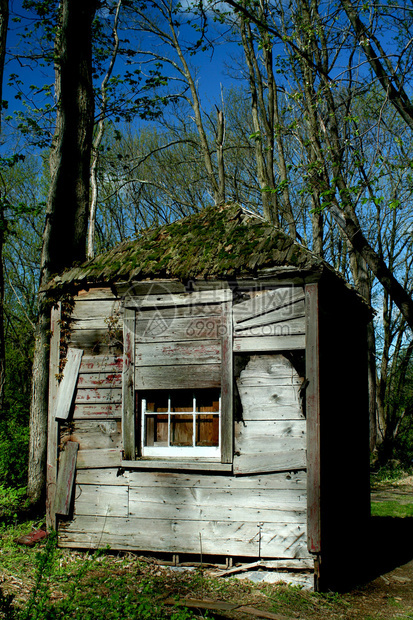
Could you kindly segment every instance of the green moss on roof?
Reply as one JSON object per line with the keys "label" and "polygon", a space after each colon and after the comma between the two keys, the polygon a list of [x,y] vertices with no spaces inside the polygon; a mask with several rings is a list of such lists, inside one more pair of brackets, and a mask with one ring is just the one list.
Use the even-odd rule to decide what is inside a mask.
{"label": "green moss on roof", "polygon": [[312,270],[326,264],[308,250],[287,236],[284,232],[237,205],[227,205],[220,207],[210,207],[171,224],[143,231],[137,238],[123,242],[115,248],[76,268],[66,272],[52,281],[52,287],[68,283],[105,283],[153,278],[177,278],[183,280],[194,278],[222,278],[253,273],[258,268],[280,266],[290,266],[302,271]]}

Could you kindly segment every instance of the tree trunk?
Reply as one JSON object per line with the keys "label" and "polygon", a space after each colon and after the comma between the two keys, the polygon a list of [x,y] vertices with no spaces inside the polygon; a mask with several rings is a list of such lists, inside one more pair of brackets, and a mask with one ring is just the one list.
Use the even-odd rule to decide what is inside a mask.
{"label": "tree trunk", "polygon": [[[5,409],[3,408],[4,402],[5,372],[6,367],[5,352],[4,310],[4,275],[3,252],[6,223],[4,209],[3,197],[0,195],[0,413]],[[0,105],[2,101],[2,93],[3,77],[6,49],[6,44],[9,14],[8,0],[0,0]],[[1,134],[1,122],[2,110],[0,106],[0,134]]]}
{"label": "tree trunk", "polygon": [[48,335],[50,316],[50,306],[42,289],[52,275],[70,266],[76,261],[83,261],[86,256],[86,244],[89,198],[89,176],[94,113],[94,101],[92,79],[92,39],[91,28],[98,0],[85,0],[81,3],[74,3],[69,0],[62,0],[60,7],[60,25],[55,42],[56,64],[56,95],[58,103],[55,132],[50,157],[51,180],[48,198],[41,261],[41,274],[39,300],[39,315],[37,328],[33,367],[32,401],[30,415],[30,429],[28,495],[33,505],[41,500],[44,492],[47,432],[48,350]]}

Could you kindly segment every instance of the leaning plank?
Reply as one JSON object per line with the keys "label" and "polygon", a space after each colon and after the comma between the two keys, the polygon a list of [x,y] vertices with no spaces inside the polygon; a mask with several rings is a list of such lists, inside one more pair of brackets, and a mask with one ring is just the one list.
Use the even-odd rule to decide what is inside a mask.
{"label": "leaning plank", "polygon": [[306,546],[306,527],[304,523],[299,524],[293,523],[279,524],[238,521],[223,522],[211,521],[206,522],[166,519],[156,521],[156,536],[150,514],[145,519],[78,515],[71,522],[63,523],[59,528],[59,545],[66,546],[96,548],[108,545],[113,549],[134,550],[176,553],[187,553],[221,555],[234,555],[270,558],[305,558],[309,556]]}
{"label": "leaning plank", "polygon": [[256,454],[235,454],[234,459],[234,474],[247,474],[268,472],[285,471],[303,469],[306,467],[306,450],[300,450],[290,451],[284,452],[271,452]]}
{"label": "leaning plank", "polygon": [[76,462],[79,445],[75,442],[67,442],[61,454],[56,489],[55,504],[54,506],[56,514],[65,515],[69,514],[72,495],[73,491],[75,476]]}
{"label": "leaning plank", "polygon": [[109,468],[119,466],[121,465],[121,453],[119,449],[98,449],[96,450],[81,450],[78,452],[77,467],[78,469],[91,468]]}
{"label": "leaning plank", "polygon": [[288,336],[269,336],[245,337],[234,337],[234,352],[245,352],[278,351],[299,350],[305,348],[305,335],[290,335]]}
{"label": "leaning plank", "polygon": [[190,293],[159,295],[149,295],[138,297],[125,299],[125,307],[135,309],[153,307],[158,308],[170,306],[194,306],[202,304],[207,304],[220,303],[232,300],[232,291],[229,289],[215,289],[213,290]]}
{"label": "leaning plank", "polygon": [[221,368],[220,364],[186,364],[188,365],[170,366],[144,366],[136,367],[135,372],[135,389],[158,389],[161,387],[164,389],[193,389],[194,385],[200,388],[213,388],[221,386]]}
{"label": "leaning plank", "polygon": [[55,415],[56,419],[67,419],[70,411],[73,399],[83,352],[82,350],[69,348],[67,354],[67,360],[62,381],[59,386],[56,404]]}

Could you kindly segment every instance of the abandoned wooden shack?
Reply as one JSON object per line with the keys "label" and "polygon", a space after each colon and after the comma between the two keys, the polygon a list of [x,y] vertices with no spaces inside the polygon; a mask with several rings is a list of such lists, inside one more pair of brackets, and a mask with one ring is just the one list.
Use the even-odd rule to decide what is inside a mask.
{"label": "abandoned wooden shack", "polygon": [[150,552],[172,562],[215,562],[232,568],[239,562],[279,572],[287,582],[295,575],[314,575],[316,588],[333,586],[341,569],[353,570],[369,513],[369,474],[366,337],[369,308],[329,265],[267,222],[237,205],[206,209],[172,224],[142,232],[139,237],[55,278],[49,286],[52,309],[47,481],[47,516],[49,528],[57,528],[60,546],[94,548],[110,545],[111,549]]}

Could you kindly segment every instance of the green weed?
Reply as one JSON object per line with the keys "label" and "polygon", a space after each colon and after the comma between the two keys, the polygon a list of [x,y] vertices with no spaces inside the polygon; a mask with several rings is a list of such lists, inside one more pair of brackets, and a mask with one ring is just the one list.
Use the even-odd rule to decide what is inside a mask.
{"label": "green weed", "polygon": [[397,501],[386,501],[382,502],[372,502],[371,507],[371,512],[372,516],[383,517],[413,517],[413,504],[402,504]]}

